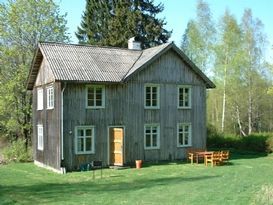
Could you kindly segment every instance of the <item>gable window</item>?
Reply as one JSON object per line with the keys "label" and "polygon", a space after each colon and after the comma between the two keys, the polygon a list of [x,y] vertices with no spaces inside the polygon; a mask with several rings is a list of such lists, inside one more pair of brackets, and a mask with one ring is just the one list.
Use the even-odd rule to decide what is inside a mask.
{"label": "gable window", "polygon": [[43,88],[37,88],[37,110],[43,110]]}
{"label": "gable window", "polygon": [[179,86],[178,89],[178,108],[191,108],[191,87],[189,86]]}
{"label": "gable window", "polygon": [[43,150],[44,145],[43,140],[43,125],[37,125],[37,146],[38,150]]}
{"label": "gable window", "polygon": [[160,146],[160,126],[158,125],[145,125],[144,128],[144,145],[145,149],[158,149]]}
{"label": "gable window", "polygon": [[52,86],[48,87],[47,88],[47,109],[53,109],[54,107],[54,87]]}
{"label": "gable window", "polygon": [[75,144],[75,150],[76,154],[87,154],[94,153],[94,127],[92,126],[77,126],[75,129],[75,139],[76,137]]}
{"label": "gable window", "polygon": [[160,89],[159,85],[150,84],[146,84],[148,85],[145,85],[145,97],[144,95],[145,103],[145,108],[151,109],[150,108],[154,109],[158,109],[160,106],[160,102],[159,104],[160,98]]}
{"label": "gable window", "polygon": [[177,131],[177,145],[178,147],[191,146],[192,135],[191,128],[191,124],[189,123],[180,123],[182,124],[178,124]]}
{"label": "gable window", "polygon": [[105,106],[105,86],[101,85],[93,85],[91,86],[87,86],[86,91],[87,104],[87,108],[104,108]]}

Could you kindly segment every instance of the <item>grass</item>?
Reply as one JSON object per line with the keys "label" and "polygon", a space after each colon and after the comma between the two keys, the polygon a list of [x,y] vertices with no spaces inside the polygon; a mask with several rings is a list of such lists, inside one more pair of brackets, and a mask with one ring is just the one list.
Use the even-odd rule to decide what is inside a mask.
{"label": "grass", "polygon": [[260,155],[238,155],[233,155],[230,165],[215,167],[206,167],[202,164],[196,165],[192,165],[183,163],[147,164],[141,169],[129,169],[119,170],[103,169],[103,179],[100,179],[100,172],[96,170],[96,176],[95,181],[92,177],[92,172],[75,172],[64,175],[56,174],[41,168],[37,167],[31,163],[16,163],[0,166],[0,204],[187,204],[232,204],[241,205],[252,204],[272,204],[266,199],[273,194],[273,155],[266,156]]}

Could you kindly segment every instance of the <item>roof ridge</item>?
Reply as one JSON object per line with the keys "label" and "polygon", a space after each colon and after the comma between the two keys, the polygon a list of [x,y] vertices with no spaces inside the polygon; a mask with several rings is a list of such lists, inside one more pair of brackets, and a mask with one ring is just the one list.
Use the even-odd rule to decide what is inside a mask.
{"label": "roof ridge", "polygon": [[140,52],[140,51],[142,52],[143,50],[135,50],[121,47],[109,46],[103,46],[87,44],[83,44],[69,43],[62,42],[46,41],[40,41],[39,44],[49,44],[53,45],[56,44],[65,46],[69,46],[84,47],[102,48],[114,49],[119,50],[123,50],[136,52]]}

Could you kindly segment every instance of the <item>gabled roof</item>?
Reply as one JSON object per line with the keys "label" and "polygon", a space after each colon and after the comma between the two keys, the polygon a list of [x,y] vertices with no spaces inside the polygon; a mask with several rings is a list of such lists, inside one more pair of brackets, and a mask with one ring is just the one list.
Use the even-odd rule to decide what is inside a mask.
{"label": "gabled roof", "polygon": [[202,71],[195,66],[185,54],[172,43],[167,43],[141,51],[110,47],[101,47],[86,45],[81,45],[43,42],[45,43],[39,43],[28,78],[27,87],[30,91],[33,88],[39,69],[41,63],[44,57],[48,63],[56,81],[94,82],[112,82],[117,83],[126,81],[131,78],[135,74],[150,64],[169,49],[173,49],[193,70],[196,73],[202,78],[208,88],[212,88],[216,86],[206,77]]}

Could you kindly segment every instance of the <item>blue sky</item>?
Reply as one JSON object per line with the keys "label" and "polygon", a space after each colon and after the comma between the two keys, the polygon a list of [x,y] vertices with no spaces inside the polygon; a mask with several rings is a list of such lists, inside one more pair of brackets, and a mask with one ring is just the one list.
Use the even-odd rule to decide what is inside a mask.
{"label": "blue sky", "polygon": [[[272,49],[273,41],[273,0],[207,0],[212,12],[215,22],[217,23],[219,18],[222,16],[227,7],[233,15],[234,14],[239,22],[243,14],[245,8],[251,8],[254,18],[258,18],[264,23],[264,30],[268,38],[269,47],[267,51],[267,58],[273,60],[273,53]],[[190,19],[195,18],[196,12],[196,0],[155,0],[155,3],[163,2],[165,8],[163,12],[159,15],[160,18],[164,18],[167,23],[166,28],[173,31],[170,41],[174,41],[180,47],[180,41],[185,29],[187,24]],[[77,44],[77,39],[74,34],[80,24],[81,20],[81,16],[85,8],[85,0],[78,0],[74,1],[68,0],[56,0],[56,2],[60,1],[60,7],[62,12],[67,12],[67,16],[69,31],[71,33],[72,41]]]}

